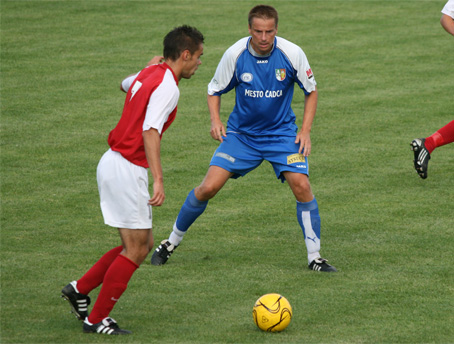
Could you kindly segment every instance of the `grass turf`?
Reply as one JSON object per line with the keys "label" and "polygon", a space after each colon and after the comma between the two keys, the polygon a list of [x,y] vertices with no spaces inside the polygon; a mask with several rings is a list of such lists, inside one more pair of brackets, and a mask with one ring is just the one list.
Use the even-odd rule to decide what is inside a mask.
{"label": "grass turf", "polygon": [[[444,1],[269,1],[280,13],[279,34],[304,48],[319,86],[319,107],[312,134],[311,183],[322,213],[322,252],[340,271],[334,275],[316,274],[307,269],[303,239],[295,217],[295,201],[287,185],[277,181],[267,162],[244,178],[228,183],[193,227],[166,267],[152,267],[147,260],[137,272],[111,315],[134,335],[118,338],[82,334],[81,325],[69,313],[69,306],[59,300],[59,290],[71,280],[79,277],[103,253],[120,242],[116,231],[102,225],[95,175],[97,162],[107,148],[106,137],[118,120],[124,99],[118,85],[125,76],[140,70],[153,55],[161,54],[163,37],[172,27],[186,23],[198,27],[206,37],[203,63],[192,80],[182,80],[178,118],[163,138],[162,152],[167,196],[165,206],[153,210],[155,242],[166,238],[187,192],[201,181],[217,143],[209,136],[209,121],[205,98],[206,87],[226,47],[247,34],[247,12],[256,2],[246,1],[1,1],[1,341],[5,343],[147,343],[151,342],[180,343],[450,343],[453,336],[453,202],[452,194],[454,157],[452,145],[436,149],[429,164],[429,179],[421,180],[413,169],[409,142],[416,137],[428,136],[453,118],[452,78],[449,73],[454,49],[452,39],[438,24]],[[271,334],[260,332],[252,322],[252,306],[259,295],[275,291],[287,297],[295,313],[291,324],[283,333]],[[300,123],[305,97],[296,91],[293,107]],[[225,120],[233,104],[233,93],[223,97],[222,115]]]}

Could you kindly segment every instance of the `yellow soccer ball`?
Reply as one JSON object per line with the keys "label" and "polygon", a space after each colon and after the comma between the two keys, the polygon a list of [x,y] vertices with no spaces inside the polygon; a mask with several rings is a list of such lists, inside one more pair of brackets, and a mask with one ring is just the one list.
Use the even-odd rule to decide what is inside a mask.
{"label": "yellow soccer ball", "polygon": [[261,330],[271,332],[278,332],[284,330],[289,324],[293,315],[291,306],[287,299],[279,294],[272,293],[261,296],[255,303],[253,309],[253,318],[255,323]]}

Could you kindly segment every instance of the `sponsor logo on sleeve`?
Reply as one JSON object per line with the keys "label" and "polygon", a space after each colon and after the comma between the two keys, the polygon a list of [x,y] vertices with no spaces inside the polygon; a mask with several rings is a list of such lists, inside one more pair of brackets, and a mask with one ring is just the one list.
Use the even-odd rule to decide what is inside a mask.
{"label": "sponsor logo on sleeve", "polygon": [[307,69],[309,70],[306,70],[306,74],[308,79],[314,78],[313,77],[313,73],[311,69]]}

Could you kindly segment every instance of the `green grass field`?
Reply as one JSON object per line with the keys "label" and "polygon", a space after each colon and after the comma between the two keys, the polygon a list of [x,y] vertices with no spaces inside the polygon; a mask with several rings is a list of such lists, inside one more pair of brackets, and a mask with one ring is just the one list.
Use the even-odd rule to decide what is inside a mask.
{"label": "green grass field", "polygon": [[[454,144],[436,149],[429,163],[429,179],[423,180],[415,174],[409,143],[413,138],[428,136],[454,118],[454,41],[438,24],[445,0],[419,1],[267,1],[280,12],[279,35],[299,44],[307,55],[318,84],[319,106],[312,132],[311,183],[319,204],[322,221],[322,254],[340,271],[336,274],[321,274],[307,270],[305,244],[295,216],[295,200],[288,186],[277,181],[268,162],[245,177],[228,183],[186,235],[184,242],[166,266],[154,268],[147,260],[137,271],[111,316],[135,334],[119,338],[82,334],[81,326],[60,296],[60,289],[71,280],[79,278],[104,252],[120,243],[117,231],[103,225],[96,182],[96,165],[107,148],[107,134],[117,124],[125,97],[119,88],[122,78],[141,69],[153,55],[161,54],[163,36],[174,27],[185,23],[201,29],[206,39],[202,66],[191,80],[182,80],[178,118],[163,138],[162,150],[167,202],[154,210],[154,233],[156,244],[167,237],[186,194],[201,182],[217,142],[211,139],[205,90],[225,49],[247,33],[247,13],[256,1],[1,1],[1,343],[454,343]],[[260,295],[272,292],[281,293],[291,302],[295,316],[285,332],[271,334],[258,330],[252,320],[252,306]],[[296,92],[293,107],[300,125],[304,102],[302,92]],[[222,115],[225,121],[233,105],[233,93],[223,97]]]}

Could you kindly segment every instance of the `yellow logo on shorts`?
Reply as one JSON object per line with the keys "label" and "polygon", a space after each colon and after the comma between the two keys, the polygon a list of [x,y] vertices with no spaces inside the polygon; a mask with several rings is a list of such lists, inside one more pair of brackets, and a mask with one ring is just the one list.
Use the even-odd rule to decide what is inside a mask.
{"label": "yellow logo on shorts", "polygon": [[299,163],[303,163],[305,162],[305,158],[303,154],[292,154],[294,155],[287,156],[287,164]]}

